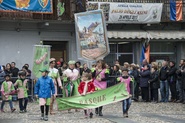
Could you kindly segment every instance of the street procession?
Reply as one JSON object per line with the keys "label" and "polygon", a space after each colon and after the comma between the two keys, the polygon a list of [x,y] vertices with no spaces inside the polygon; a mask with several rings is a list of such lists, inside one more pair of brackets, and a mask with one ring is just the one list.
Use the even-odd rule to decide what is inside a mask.
{"label": "street procession", "polygon": [[40,123],[44,122],[53,123],[185,123],[185,20],[185,0],[0,0],[0,103],[1,107],[0,116],[0,123]]}

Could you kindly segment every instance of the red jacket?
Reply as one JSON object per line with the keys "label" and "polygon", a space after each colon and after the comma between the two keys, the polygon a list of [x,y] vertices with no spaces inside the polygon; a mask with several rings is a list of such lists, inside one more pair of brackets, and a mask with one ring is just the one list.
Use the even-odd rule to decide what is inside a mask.
{"label": "red jacket", "polygon": [[[87,92],[86,93],[90,92],[94,92],[95,91],[95,87],[92,81],[90,81],[89,83],[88,81],[87,88]],[[78,88],[78,92],[81,94],[82,94],[84,90],[85,82],[81,82]]]}

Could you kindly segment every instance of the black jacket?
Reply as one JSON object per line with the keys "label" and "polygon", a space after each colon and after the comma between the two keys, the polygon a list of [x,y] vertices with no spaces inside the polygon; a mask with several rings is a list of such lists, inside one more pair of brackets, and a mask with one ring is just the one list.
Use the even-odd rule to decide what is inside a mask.
{"label": "black jacket", "polygon": [[177,68],[174,66],[173,66],[169,68],[168,77],[168,82],[176,82],[177,78],[177,73],[176,75]]}
{"label": "black jacket", "polygon": [[160,87],[159,78],[159,73],[160,72],[156,71],[155,72],[151,74],[149,82],[150,82],[150,85],[151,89],[158,89]]}
{"label": "black jacket", "polygon": [[151,74],[150,70],[143,70],[145,71],[141,71],[140,74],[141,78],[140,76],[140,87],[148,87],[148,82],[150,78],[150,74]]}
{"label": "black jacket", "polygon": [[167,67],[163,67],[160,69],[159,78],[161,81],[164,81],[168,79],[168,74],[169,68]]}
{"label": "black jacket", "polygon": [[135,82],[139,83],[140,82],[139,71],[137,69],[133,69],[132,74],[131,74],[134,78]]}
{"label": "black jacket", "polygon": [[85,73],[91,73],[91,70],[89,68],[85,69],[83,67],[82,74]]}

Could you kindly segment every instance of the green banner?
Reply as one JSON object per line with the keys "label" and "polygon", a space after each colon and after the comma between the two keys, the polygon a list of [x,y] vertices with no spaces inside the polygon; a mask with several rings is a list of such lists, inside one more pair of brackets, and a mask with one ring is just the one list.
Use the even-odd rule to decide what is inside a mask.
{"label": "green banner", "polygon": [[33,71],[34,75],[38,78],[41,77],[41,72],[38,71],[43,68],[48,68],[49,70],[49,66],[50,52],[50,46],[46,45],[35,45],[34,48],[34,56]]}
{"label": "green banner", "polygon": [[58,108],[60,110],[77,109],[89,109],[98,107],[109,104],[121,101],[125,99],[129,98],[129,94],[128,91],[127,91],[124,83],[120,83],[118,84],[113,86],[106,89],[97,91],[93,93],[85,95],[86,96],[77,96],[62,98],[57,98]]}

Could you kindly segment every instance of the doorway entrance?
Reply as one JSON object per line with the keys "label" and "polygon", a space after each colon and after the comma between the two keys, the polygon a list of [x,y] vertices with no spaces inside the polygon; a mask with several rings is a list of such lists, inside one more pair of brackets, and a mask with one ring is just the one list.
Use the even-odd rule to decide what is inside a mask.
{"label": "doorway entrance", "polygon": [[46,45],[51,45],[51,52],[50,56],[51,58],[55,58],[57,62],[58,61],[59,61],[61,57],[65,60],[63,61],[67,61],[68,60],[67,47],[67,43],[69,42],[65,41],[43,41],[43,44]]}

